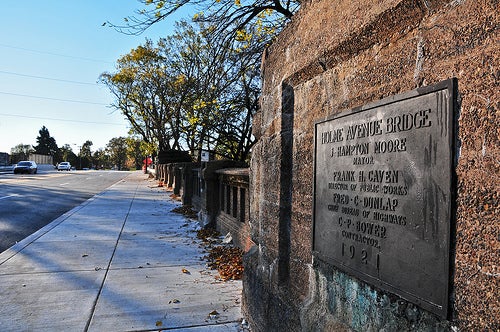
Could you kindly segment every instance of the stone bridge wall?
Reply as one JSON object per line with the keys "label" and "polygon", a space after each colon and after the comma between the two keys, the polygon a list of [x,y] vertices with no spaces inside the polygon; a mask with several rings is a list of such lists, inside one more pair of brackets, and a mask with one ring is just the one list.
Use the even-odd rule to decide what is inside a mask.
{"label": "stone bridge wall", "polygon": [[[447,330],[456,327],[460,330],[496,330],[500,329],[499,276],[499,235],[500,141],[499,0],[373,0],[367,1],[311,0],[304,1],[301,9],[277,40],[262,56],[263,92],[260,112],[254,117],[253,128],[258,141],[253,149],[250,176],[250,234],[255,245],[245,257],[244,310],[255,331],[339,331],[344,330],[367,331],[408,331]],[[450,312],[448,319],[442,319],[392,294],[380,290],[334,268],[320,270],[314,263],[312,248],[314,124],[331,116],[388,97],[420,87],[433,84],[453,77],[457,78],[459,97],[458,131],[459,147],[455,153],[458,158],[456,169],[457,188],[454,209],[456,224],[452,225],[451,253]]]}

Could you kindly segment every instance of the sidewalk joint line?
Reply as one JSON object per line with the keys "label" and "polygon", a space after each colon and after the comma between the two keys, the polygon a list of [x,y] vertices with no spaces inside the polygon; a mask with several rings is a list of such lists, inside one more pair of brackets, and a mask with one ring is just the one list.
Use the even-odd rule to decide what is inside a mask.
{"label": "sidewalk joint line", "polygon": [[[112,262],[116,252],[118,244],[122,235],[125,225],[127,221],[134,201],[135,201],[140,183],[138,183],[135,189],[135,191],[130,203],[128,209],[126,216],[119,233],[113,251],[106,268],[104,276],[102,281],[97,295],[92,306],[89,318],[84,329],[84,332],[87,332],[94,317],[95,312],[98,302],[103,290],[110,268]],[[122,182],[117,182],[120,183]]]}

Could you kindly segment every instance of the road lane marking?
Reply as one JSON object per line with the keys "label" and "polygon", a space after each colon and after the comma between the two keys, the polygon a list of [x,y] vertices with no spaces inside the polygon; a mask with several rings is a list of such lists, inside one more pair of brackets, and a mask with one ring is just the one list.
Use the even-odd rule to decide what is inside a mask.
{"label": "road lane marking", "polygon": [[70,183],[64,183],[60,184],[60,186],[65,186],[69,184]]}
{"label": "road lane marking", "polygon": [[16,197],[21,195],[18,194],[11,194],[13,195],[3,196],[5,197],[0,197],[0,200],[5,199],[12,197]]}

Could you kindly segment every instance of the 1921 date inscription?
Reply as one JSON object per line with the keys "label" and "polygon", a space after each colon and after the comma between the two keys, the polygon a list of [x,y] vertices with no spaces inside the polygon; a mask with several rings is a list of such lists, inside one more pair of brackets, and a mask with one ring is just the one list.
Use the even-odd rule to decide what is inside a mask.
{"label": "1921 date inscription", "polygon": [[443,317],[447,315],[448,305],[449,252],[451,212],[454,139],[453,113],[456,96],[456,80],[452,79],[436,85],[398,95],[315,124],[314,250],[318,258],[383,289],[397,294]]}

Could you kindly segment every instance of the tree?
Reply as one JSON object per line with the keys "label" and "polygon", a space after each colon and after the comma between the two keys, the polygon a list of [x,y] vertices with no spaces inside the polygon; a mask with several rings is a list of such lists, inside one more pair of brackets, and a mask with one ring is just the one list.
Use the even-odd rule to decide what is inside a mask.
{"label": "tree", "polygon": [[112,164],[118,168],[118,170],[122,170],[125,163],[127,159],[127,145],[125,137],[119,137],[115,138],[112,138],[107,145],[106,149],[109,154],[110,160]]}
{"label": "tree", "polygon": [[179,137],[178,128],[175,124],[176,112],[170,99],[177,95],[171,90],[174,86],[175,79],[168,74],[169,69],[165,62],[166,58],[162,56],[149,39],[145,44],[138,47],[119,59],[117,65],[118,71],[114,73],[102,73],[99,81],[107,86],[115,97],[115,102],[111,105],[122,112],[131,124],[134,133],[140,135],[146,143],[155,143],[160,151],[167,151],[173,149],[179,149]]}
{"label": "tree", "polygon": [[160,152],[175,149],[187,149],[193,154],[203,148],[217,153],[226,159],[246,160],[254,141],[251,135],[251,119],[257,108],[260,91],[260,54],[256,48],[251,47],[254,38],[259,38],[260,34],[245,35],[235,40],[227,41],[221,49],[220,43],[214,40],[214,35],[207,33],[203,24],[194,27],[182,21],[173,36],[161,39],[155,44],[150,40],[119,59],[116,73],[103,73],[99,79],[110,88],[116,99],[112,106],[121,111],[131,123],[134,133],[139,134],[147,144],[157,143]]}
{"label": "tree", "polygon": [[110,168],[111,166],[110,158],[105,149],[100,148],[94,152],[92,157],[93,163],[96,169],[101,169]]}
{"label": "tree", "polygon": [[49,155],[54,157],[54,159],[58,159],[59,149],[54,138],[50,136],[48,129],[44,125],[39,131],[39,135],[36,140],[37,140],[38,145],[34,147],[36,154]]}
{"label": "tree", "polygon": [[60,149],[61,161],[65,161],[70,162],[71,165],[75,165],[75,167],[78,160],[78,159],[77,155],[74,153],[70,145],[68,144],[64,144]]}
{"label": "tree", "polygon": [[237,160],[246,160],[254,140],[251,134],[251,120],[257,109],[260,90],[260,52],[256,49],[251,47],[254,38],[258,38],[258,33],[233,40],[227,40],[221,49],[221,44],[213,34],[207,33],[203,23],[197,27],[191,26],[184,22],[178,25],[180,29],[170,40],[170,53],[175,59],[179,72],[178,76],[182,76],[186,85],[182,88],[190,92],[191,103],[185,103],[182,132],[183,140],[191,152],[202,149],[209,150],[225,158]]}
{"label": "tree", "polygon": [[27,160],[29,159],[29,155],[34,152],[33,146],[24,144],[21,143],[12,148],[11,149],[11,161],[12,163],[16,163],[23,160]]}
{"label": "tree", "polygon": [[137,170],[141,169],[144,160],[146,156],[150,155],[148,147],[143,141],[135,137],[130,136],[126,138],[127,150],[127,156],[131,159],[133,166]]}
{"label": "tree", "polygon": [[225,54],[227,66],[230,70],[228,75],[231,83],[224,91],[223,98],[220,99],[225,102],[220,106],[225,108],[225,118],[218,125],[218,131],[215,140],[215,145],[214,152],[227,158],[244,161],[248,159],[251,148],[255,142],[255,138],[252,135],[252,117],[258,110],[260,91],[260,65],[261,61],[260,42],[254,41],[266,37],[256,28],[248,33],[242,34],[235,40],[230,42],[229,52]]}
{"label": "tree", "polygon": [[212,26],[216,27],[214,31],[221,35],[228,37],[235,37],[239,31],[243,31],[250,26],[259,26],[266,30],[270,35],[275,35],[293,16],[301,4],[301,0],[184,0],[137,0],[145,6],[132,15],[124,19],[124,25],[117,25],[107,22],[109,26],[113,27],[125,33],[135,35],[140,34],[153,25],[164,20],[182,8],[187,7],[200,10],[192,19],[207,23]]}
{"label": "tree", "polygon": [[[207,149],[225,158],[244,160],[248,158],[254,139],[251,134],[251,120],[257,109],[260,90],[259,68],[262,51],[282,29],[300,7],[301,0],[137,0],[146,7],[125,19],[125,25],[108,24],[126,34],[140,34],[151,26],[164,20],[184,6],[199,10],[191,19],[199,25],[195,28],[184,22],[179,22],[175,35],[160,40],[156,46],[149,42],[135,50],[135,54],[119,59],[119,73],[101,75],[102,80],[116,96],[118,101],[114,106],[119,109],[127,109],[126,115],[136,133],[141,135],[147,143],[153,143],[157,139],[160,151],[176,148],[188,149],[192,152],[202,149]],[[164,136],[159,136],[157,132],[162,132]]]}
{"label": "tree", "polygon": [[79,165],[80,169],[85,168],[91,168],[93,163],[92,159],[92,155],[91,148],[93,144],[93,142],[89,140],[86,140],[81,147],[79,155]]}

